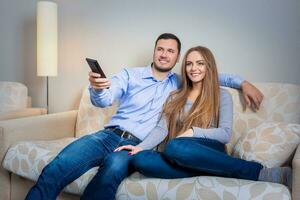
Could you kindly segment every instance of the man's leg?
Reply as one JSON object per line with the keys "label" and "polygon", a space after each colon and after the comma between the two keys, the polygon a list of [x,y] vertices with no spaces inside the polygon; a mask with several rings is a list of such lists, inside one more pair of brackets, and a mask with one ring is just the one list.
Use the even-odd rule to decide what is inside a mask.
{"label": "man's leg", "polygon": [[189,169],[197,170],[201,172],[205,172],[220,176],[238,178],[252,180],[258,180],[259,173],[263,166],[256,162],[248,161],[240,159],[228,155],[223,151],[222,153],[222,145],[224,150],[224,145],[218,141],[204,138],[186,138],[178,138],[170,140],[165,147],[163,154],[169,161],[179,166]]}
{"label": "man's leg", "polygon": [[196,171],[186,169],[176,165],[174,165],[164,158],[160,152],[151,150],[144,150],[135,155],[133,159],[132,160],[132,165],[135,170],[141,173],[146,176],[151,177],[167,179],[181,178],[197,176],[202,175],[204,175],[204,173],[198,172],[194,172]]}
{"label": "man's leg", "polygon": [[87,135],[73,142],[63,149],[43,170],[37,182],[31,189],[27,195],[26,200],[55,200],[58,195],[63,188],[74,180],[76,179],[91,168],[99,165],[103,160],[104,156],[114,150],[119,142],[120,138],[112,132],[105,130],[103,130],[96,133],[89,135]]}
{"label": "man's leg", "polygon": [[[130,162],[133,156],[128,155],[128,151],[123,151],[115,152],[111,153],[105,157],[102,164],[97,173],[90,182],[86,188],[80,200],[98,200],[100,199],[111,200],[115,199],[115,197],[118,187],[122,181],[124,179],[128,176],[133,172],[132,168],[130,166]],[[127,145],[129,144],[133,145],[137,145],[137,143],[129,140],[127,140],[120,143],[119,146]]]}

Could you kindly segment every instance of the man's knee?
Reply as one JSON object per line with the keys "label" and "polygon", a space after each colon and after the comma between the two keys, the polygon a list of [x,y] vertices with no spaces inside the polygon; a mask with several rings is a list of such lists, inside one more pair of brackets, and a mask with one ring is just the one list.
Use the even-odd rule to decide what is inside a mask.
{"label": "man's knee", "polygon": [[112,153],[106,156],[103,163],[104,167],[112,173],[112,174],[117,173],[121,173],[125,171],[127,171],[129,165],[129,161],[128,157],[127,152],[118,152],[116,153]]}

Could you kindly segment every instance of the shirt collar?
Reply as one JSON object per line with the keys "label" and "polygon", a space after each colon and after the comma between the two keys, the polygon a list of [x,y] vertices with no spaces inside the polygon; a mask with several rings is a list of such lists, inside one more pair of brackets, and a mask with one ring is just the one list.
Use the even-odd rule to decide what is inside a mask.
{"label": "shirt collar", "polygon": [[[153,75],[151,66],[153,65],[151,64],[149,64],[144,70],[142,74],[142,78],[145,79],[150,78],[155,79],[155,77]],[[174,72],[170,71],[168,74],[167,78],[169,78],[175,74]]]}

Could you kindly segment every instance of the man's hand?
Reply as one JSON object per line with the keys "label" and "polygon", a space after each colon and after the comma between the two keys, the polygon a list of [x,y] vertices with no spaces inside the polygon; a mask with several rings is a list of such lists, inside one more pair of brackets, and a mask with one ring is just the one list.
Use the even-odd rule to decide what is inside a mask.
{"label": "man's hand", "polygon": [[125,146],[121,146],[115,149],[114,152],[124,150],[129,150],[128,155],[133,155],[143,150],[142,148],[138,146],[126,145]]}
{"label": "man's hand", "polygon": [[89,81],[91,85],[95,90],[99,90],[109,88],[111,84],[110,81],[106,78],[101,78],[101,75],[97,73],[91,72],[90,70],[89,75]]}
{"label": "man's hand", "polygon": [[192,130],[191,128],[187,130],[181,134],[177,136],[177,138],[182,137],[193,137],[193,128]]}
{"label": "man's hand", "polygon": [[251,108],[255,111],[258,110],[262,101],[264,96],[263,95],[256,87],[247,81],[244,81],[241,85],[242,93],[243,91],[243,96],[247,106]]}

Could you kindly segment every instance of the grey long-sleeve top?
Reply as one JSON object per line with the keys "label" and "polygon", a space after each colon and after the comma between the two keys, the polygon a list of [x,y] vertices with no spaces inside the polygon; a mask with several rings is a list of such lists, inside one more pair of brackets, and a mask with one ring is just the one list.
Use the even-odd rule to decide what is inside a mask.
{"label": "grey long-sleeve top", "polygon": [[[192,137],[200,137],[204,138],[213,139],[225,144],[229,142],[231,137],[232,130],[233,114],[233,105],[232,98],[228,91],[220,87],[220,101],[219,122],[219,126],[215,127],[213,126],[207,129],[196,127],[192,127],[194,132]],[[138,146],[140,146],[144,150],[148,149],[152,149],[164,140],[168,133],[166,119],[162,116],[158,123]],[[183,110],[187,113],[193,104],[188,100]]]}

